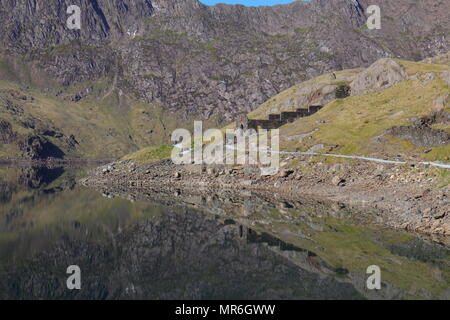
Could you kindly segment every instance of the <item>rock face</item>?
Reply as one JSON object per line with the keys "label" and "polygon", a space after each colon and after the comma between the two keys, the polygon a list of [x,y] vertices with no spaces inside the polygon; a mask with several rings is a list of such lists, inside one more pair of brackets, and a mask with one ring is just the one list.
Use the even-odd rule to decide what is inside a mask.
{"label": "rock face", "polygon": [[[386,130],[386,134],[394,137],[408,141],[419,147],[436,147],[448,145],[450,144],[450,133],[445,130],[434,128],[431,126],[435,124],[446,125],[450,124],[450,114],[433,106],[433,112],[429,115],[412,121],[412,125],[392,127]],[[446,104],[447,95],[443,95],[440,99],[436,99],[442,103]]]}
{"label": "rock face", "polygon": [[2,120],[0,120],[0,143],[5,144],[9,144],[15,141],[16,137],[16,134],[13,132],[11,124],[9,122]]}
{"label": "rock face", "polygon": [[[382,57],[399,57],[414,60],[449,52],[450,6],[449,1],[429,0],[417,2],[412,0],[378,1],[383,13],[381,30],[369,30],[364,27],[367,20],[365,10],[370,4],[368,0],[314,0],[310,2],[297,1],[288,5],[255,8],[225,5],[205,6],[195,0],[147,0],[143,1],[121,0],[78,0],[82,15],[82,30],[70,30],[66,27],[68,0],[58,0],[46,3],[29,0],[0,0],[1,45],[7,54],[23,56],[34,65],[52,76],[64,86],[104,77],[115,78],[112,91],[132,93],[147,103],[159,103],[165,110],[180,111],[187,117],[193,113],[203,118],[219,115],[229,121],[237,111],[251,111],[272,96],[295,84],[325,72],[368,65]],[[402,19],[395,18],[401,13]]]}
{"label": "rock face", "polygon": [[381,59],[359,74],[355,78],[351,85],[351,89],[352,95],[363,95],[373,91],[385,89],[398,83],[406,79],[408,75],[401,65],[392,59]]}
{"label": "rock face", "polygon": [[437,56],[424,59],[422,62],[425,63],[439,64],[446,65],[450,65],[450,51],[449,53],[445,53]]}
{"label": "rock face", "polygon": [[18,144],[19,148],[23,153],[23,158],[34,160],[40,159],[55,158],[63,158],[64,154],[57,146],[44,137],[40,136],[29,136],[23,138]]}
{"label": "rock face", "polygon": [[443,71],[445,72],[441,73],[441,77],[448,85],[449,87],[450,85],[450,70],[446,70],[448,71]]}
{"label": "rock face", "polygon": [[437,111],[443,110],[446,106],[450,104],[450,94],[445,94],[437,97],[433,102],[433,109]]}

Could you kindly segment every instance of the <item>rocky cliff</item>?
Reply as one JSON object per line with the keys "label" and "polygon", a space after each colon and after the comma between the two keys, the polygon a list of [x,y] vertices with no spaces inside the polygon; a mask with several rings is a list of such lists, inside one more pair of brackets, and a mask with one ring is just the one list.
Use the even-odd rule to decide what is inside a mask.
{"label": "rocky cliff", "polygon": [[[76,2],[81,9],[81,30],[70,30],[66,27],[67,7],[73,3],[67,0],[56,0],[49,3],[37,0],[0,0],[1,47],[0,79],[14,81],[31,89],[36,88],[64,107],[68,101],[78,105],[79,109],[124,120],[124,124],[110,124],[102,120],[100,136],[117,138],[122,146],[101,153],[102,156],[123,154],[167,137],[170,125],[163,119],[151,116],[150,122],[136,121],[136,103],[144,103],[143,112],[161,111],[166,118],[187,120],[198,119],[213,119],[222,123],[231,121],[236,112],[251,111],[275,95],[290,87],[327,72],[369,65],[381,57],[401,57],[410,60],[417,60],[449,52],[450,6],[447,0],[420,0],[378,1],[382,11],[382,30],[368,30],[366,26],[368,0],[314,0],[310,2],[297,1],[290,4],[270,7],[251,7],[223,5],[206,6],[195,0],[113,0],[80,0]],[[107,109],[100,112],[94,108],[99,105],[109,105]],[[64,134],[77,137],[77,128]],[[45,116],[42,121],[52,120],[53,114]],[[150,138],[148,132],[165,137]],[[67,125],[62,124],[61,131],[67,131]],[[93,153],[82,151],[77,154],[85,155]],[[89,115],[87,122],[92,122],[93,117]],[[63,146],[64,153],[71,151]]]}
{"label": "rocky cliff", "polygon": [[78,0],[82,15],[82,30],[69,30],[66,26],[66,10],[72,1],[57,0],[50,3],[33,0],[8,1],[2,0],[0,4],[0,19],[3,31],[0,40],[6,51],[12,54],[25,55],[65,85],[100,77],[117,75],[117,89],[134,92],[140,98],[149,103],[160,102],[166,110],[199,111],[205,117],[223,113],[228,117],[236,111],[252,110],[267,99],[294,84],[324,72],[368,65],[380,57],[391,56],[416,60],[447,52],[449,47],[448,31],[450,27],[450,4],[440,0],[417,1],[413,0],[379,1],[382,12],[382,30],[368,30],[365,26],[367,19],[365,11],[370,2],[363,0],[317,0],[307,3],[302,1],[271,7],[251,7],[223,5],[205,6],[195,0],[170,0],[142,1],[120,0]]}

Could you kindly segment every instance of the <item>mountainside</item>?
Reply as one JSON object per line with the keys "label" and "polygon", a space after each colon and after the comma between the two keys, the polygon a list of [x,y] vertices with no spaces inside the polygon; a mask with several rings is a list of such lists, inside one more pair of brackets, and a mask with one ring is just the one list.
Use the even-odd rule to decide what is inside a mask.
{"label": "mountainside", "polygon": [[[450,53],[416,62],[386,58],[380,59],[367,68],[349,69],[322,75],[294,86],[271,98],[255,110],[247,114],[247,128],[253,128],[252,123],[256,123],[257,128],[268,129],[279,128],[282,157],[289,158],[289,153],[299,156],[305,152],[316,153],[318,161],[335,162],[337,158],[333,156],[319,157],[323,154],[361,156],[413,162],[434,161],[450,164]],[[172,149],[168,146],[151,146],[126,156],[123,160],[134,160],[140,162],[151,162],[169,157]],[[302,111],[308,111],[309,106],[321,106],[319,111],[305,115]],[[235,128],[237,123],[246,123],[240,118],[224,128]],[[286,167],[296,167],[300,164],[294,159],[293,163],[283,162]],[[347,92],[346,96],[338,96],[343,87]],[[278,122],[283,115],[288,117],[287,121]]]}
{"label": "mountainside", "polygon": [[[266,119],[272,114],[294,111],[299,108],[306,108],[310,105],[323,105],[322,109],[313,115],[298,119],[280,127],[281,146],[283,150],[341,154],[353,154],[378,157],[418,160],[422,159],[448,162],[450,153],[450,64],[448,59],[450,54],[445,54],[424,62],[440,62],[446,64],[436,64],[385,58],[379,60],[366,69],[351,69],[321,76],[292,87],[275,96],[247,116],[251,119]],[[350,96],[336,99],[336,92],[342,87],[348,87]]]}
{"label": "mountainside", "polygon": [[[71,142],[55,142],[65,155],[82,156],[117,156],[149,144],[167,140],[170,133],[168,122],[180,124],[193,119],[210,119],[214,122],[224,123],[232,120],[236,112],[253,110],[270,98],[288,88],[318,75],[337,70],[368,66],[379,58],[388,57],[418,60],[449,52],[450,2],[443,0],[419,0],[377,1],[382,11],[382,30],[368,30],[365,24],[367,20],[366,9],[371,3],[365,0],[316,0],[269,7],[251,7],[222,5],[206,6],[195,0],[142,1],[122,0],[78,0],[82,15],[82,30],[69,30],[66,26],[68,1],[58,0],[48,2],[29,0],[0,0],[1,52],[0,79],[9,83],[2,83],[2,117],[9,123],[18,117],[11,105],[22,105],[7,95],[12,86],[22,95],[30,95],[29,90],[44,93],[56,108],[48,109],[47,104],[37,98],[34,108],[22,108],[26,116],[36,118],[30,110],[42,109],[45,116],[40,118],[43,127],[57,127]],[[97,153],[98,142],[86,143],[89,134],[98,134],[114,145]],[[81,123],[75,122],[67,129],[72,110],[86,119]],[[34,130],[32,134],[43,135],[20,120],[16,131]],[[74,140],[84,140],[80,151],[69,151]],[[78,129],[91,127],[101,128],[90,133]],[[4,123],[4,136],[14,135]],[[41,145],[47,142],[34,140],[24,143]]]}

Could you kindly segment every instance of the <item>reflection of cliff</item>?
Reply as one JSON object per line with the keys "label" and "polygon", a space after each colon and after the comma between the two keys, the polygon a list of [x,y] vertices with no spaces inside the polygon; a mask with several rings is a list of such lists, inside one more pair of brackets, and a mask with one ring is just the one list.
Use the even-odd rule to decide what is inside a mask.
{"label": "reflection of cliff", "polygon": [[[31,234],[30,229],[38,229],[53,221],[57,220],[63,213],[68,211],[61,195],[66,191],[73,190],[76,183],[76,176],[75,172],[61,168],[31,167],[8,168],[0,167],[0,246],[2,246],[2,250],[0,250],[0,260],[5,257],[4,243],[9,242],[18,252],[20,245],[14,244],[16,240],[24,241]],[[24,248],[41,244],[42,241],[37,240],[25,246]]]}
{"label": "reflection of cliff", "polygon": [[0,204],[3,203],[9,202],[11,200],[12,194],[16,192],[17,188],[15,184],[8,182],[0,181]]}
{"label": "reflection of cliff", "polygon": [[[340,281],[351,284],[363,295],[368,298],[385,299],[396,299],[411,297],[448,299],[450,295],[448,284],[450,280],[448,252],[448,238],[438,238],[442,243],[419,238],[403,232],[376,228],[368,212],[359,212],[339,204],[335,205],[303,199],[299,201],[288,201],[278,194],[268,194],[257,192],[245,192],[235,193],[225,190],[173,190],[160,190],[156,189],[151,192],[141,192],[137,189],[127,194],[119,190],[106,190],[102,192],[112,198],[115,194],[132,200],[143,199],[164,203],[172,207],[179,206],[188,206],[217,217],[227,224],[241,225],[238,235],[250,242],[259,243],[303,269],[315,273],[336,277]],[[374,263],[383,269],[382,290],[366,290],[366,268]],[[428,253],[427,259],[417,259],[417,246],[423,246]]]}
{"label": "reflection of cliff", "polygon": [[64,169],[61,167],[56,168],[38,167],[33,167],[29,168],[22,168],[20,176],[18,180],[18,183],[29,187],[34,189],[39,188],[45,186],[49,184],[58,178],[64,173]]}
{"label": "reflection of cliff", "polygon": [[[23,264],[21,268],[6,267],[7,273],[0,276],[0,298],[109,298],[194,299],[248,299],[331,298],[362,298],[350,285],[338,282],[334,278],[302,270],[294,264],[274,253],[264,245],[242,241],[235,226],[222,224],[201,214],[188,210],[167,214],[154,221],[148,220],[137,224],[115,237],[113,241],[100,245],[68,238]],[[82,270],[82,290],[78,292],[69,292],[65,287],[65,269],[72,264],[78,264]]]}

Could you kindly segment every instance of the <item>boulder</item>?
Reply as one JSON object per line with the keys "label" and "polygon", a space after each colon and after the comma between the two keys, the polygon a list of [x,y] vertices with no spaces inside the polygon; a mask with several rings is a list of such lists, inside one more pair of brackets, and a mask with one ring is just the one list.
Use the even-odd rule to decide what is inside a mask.
{"label": "boulder", "polygon": [[318,144],[316,145],[315,145],[310,148],[309,148],[307,152],[312,152],[312,153],[320,151],[324,149],[326,147],[322,144]]}
{"label": "boulder", "polygon": [[285,178],[291,175],[294,171],[292,170],[282,170],[280,173],[280,177]]}
{"label": "boulder", "polygon": [[445,71],[440,74],[440,78],[446,82],[449,87],[450,85],[450,70],[447,70]]}
{"label": "boulder", "polygon": [[408,75],[402,66],[393,59],[385,58],[377,61],[368,68],[357,75],[351,84],[351,92],[352,96],[359,96],[375,91],[388,88],[406,79]]}
{"label": "boulder", "polygon": [[34,136],[30,135],[23,138],[18,142],[18,146],[21,151],[24,158],[35,160],[39,159],[56,158],[64,158],[64,152],[58,147],[44,137],[40,136]]}
{"label": "boulder", "polygon": [[17,137],[16,133],[14,133],[11,125],[9,122],[0,119],[0,143],[5,144],[9,144],[14,142],[15,141]]}

